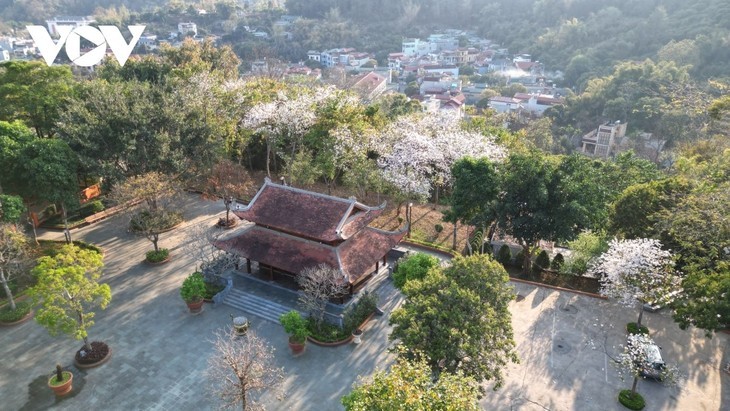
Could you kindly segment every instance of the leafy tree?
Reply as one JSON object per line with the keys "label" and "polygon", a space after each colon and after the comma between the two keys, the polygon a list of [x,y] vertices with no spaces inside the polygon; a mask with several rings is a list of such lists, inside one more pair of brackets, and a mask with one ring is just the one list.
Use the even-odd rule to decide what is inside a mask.
{"label": "leafy tree", "polygon": [[393,273],[393,278],[394,284],[397,288],[402,290],[405,284],[410,281],[423,279],[431,268],[439,267],[439,261],[436,257],[423,253],[415,253],[404,257],[398,261],[395,271]]}
{"label": "leafy tree", "polygon": [[78,97],[63,113],[59,133],[92,171],[105,178],[108,183],[114,184],[127,177],[136,176],[152,171],[176,173],[182,172],[188,164],[185,160],[179,134],[174,133],[175,123],[164,110],[174,106],[169,95],[160,86],[136,81],[112,82],[94,80],[82,84],[79,88]]}
{"label": "leafy tree", "polygon": [[545,250],[542,250],[538,255],[535,261],[534,268],[539,272],[540,270],[544,270],[550,268],[550,260],[549,256]]}
{"label": "leafy tree", "polygon": [[526,276],[530,273],[533,252],[539,240],[549,240],[558,241],[571,239],[583,229],[596,225],[600,219],[601,211],[605,206],[598,182],[590,174],[586,174],[588,160],[572,156],[564,157],[558,164],[555,158],[546,157],[535,152],[524,154],[514,152],[500,170],[502,175],[500,197],[495,206],[498,224],[509,235],[516,239],[523,249],[522,271]]}
{"label": "leafy tree", "polygon": [[0,194],[4,188],[14,188],[23,183],[17,179],[17,176],[12,172],[17,161],[17,156],[21,148],[31,142],[35,137],[30,129],[28,129],[21,121],[17,120],[12,122],[0,121],[0,164],[3,164],[5,168],[4,172],[0,174]]}
{"label": "leafy tree", "polygon": [[217,47],[212,40],[207,39],[201,43],[191,39],[186,39],[180,47],[162,47],[160,52],[163,62],[172,67],[171,74],[177,77],[184,78],[189,78],[196,74],[204,72],[211,72],[226,80],[232,80],[237,79],[239,75],[238,68],[240,61],[230,46]]}
{"label": "leafy tree", "polygon": [[42,62],[36,61],[22,61],[14,60],[0,64],[0,100],[4,101],[0,109],[0,119],[8,121],[20,119],[33,128],[39,138],[53,137],[61,109],[72,93],[73,79],[69,66],[48,66]]}
{"label": "leafy tree", "polygon": [[244,198],[250,185],[250,178],[244,167],[229,160],[222,160],[213,167],[204,182],[203,189],[205,198],[216,200],[220,198],[223,199],[226,211],[225,224],[228,225],[229,221],[229,215],[231,206],[237,198]]}
{"label": "leafy tree", "polygon": [[662,249],[659,241],[651,239],[619,240],[613,239],[610,244],[608,251],[601,255],[589,271],[593,275],[598,276],[601,283],[601,294],[617,300],[620,304],[630,307],[635,307],[639,301],[639,315],[637,323],[640,327],[643,314],[641,304],[649,302],[653,303],[665,300],[671,292],[679,290],[681,278],[673,272],[674,264],[671,252]]}
{"label": "leafy tree", "polygon": [[679,255],[678,265],[685,273],[682,283],[683,292],[676,303],[674,317],[682,329],[692,325],[705,330],[707,335],[730,324],[730,301],[726,296],[730,295],[730,223],[727,218],[730,213],[730,184],[725,183],[714,189],[697,190],[679,202],[675,207],[662,212],[658,225],[661,230],[661,239]]}
{"label": "leafy tree", "polygon": [[508,306],[514,295],[508,283],[509,278],[503,267],[486,255],[480,254],[467,257],[457,257],[451,262],[451,266],[443,270],[431,270],[423,280],[407,283],[403,290],[408,298],[402,307],[393,312],[390,321],[394,328],[390,340],[399,340],[407,350],[402,354],[408,358],[415,358],[421,352],[434,373],[462,371],[466,375],[480,381],[487,379],[495,382],[497,388],[503,383],[502,368],[510,362],[518,362]]}
{"label": "leafy tree", "polygon": [[497,260],[498,261],[505,267],[511,263],[512,258],[511,251],[510,247],[506,244],[503,244],[498,251]]}
{"label": "leafy tree", "polygon": [[450,202],[451,208],[450,212],[459,222],[484,229],[495,220],[494,210],[499,190],[499,180],[496,165],[486,158],[476,159],[466,157],[456,162],[452,168],[452,172],[454,183]]}
{"label": "leafy tree", "polygon": [[78,159],[76,155],[64,141],[57,139],[37,139],[22,147],[17,156],[14,172],[18,180],[23,182],[22,186],[18,187],[18,192],[27,200],[36,200],[45,201],[52,204],[60,204],[65,227],[64,232],[67,242],[71,242],[71,237],[68,225],[68,210],[77,207],[79,202],[79,186],[77,177],[78,165]]}
{"label": "leafy tree", "polygon": [[361,379],[353,388],[352,392],[342,397],[342,403],[347,411],[388,410],[432,410],[436,411],[479,410],[478,400],[479,392],[478,384],[473,378],[465,376],[460,372],[455,373],[442,372],[438,379],[434,381],[427,361],[421,358],[413,361],[409,361],[403,358],[398,358],[388,373],[377,371],[372,378],[367,380]]}
{"label": "leafy tree", "polygon": [[421,104],[417,100],[411,99],[402,94],[397,93],[395,94],[386,94],[378,100],[379,109],[381,110],[388,119],[394,119],[400,116],[421,112],[422,108]]}
{"label": "leafy tree", "polygon": [[12,195],[0,194],[0,222],[13,223],[18,223],[23,215],[26,212],[26,208],[21,197]]}
{"label": "leafy tree", "polygon": [[578,235],[576,239],[569,242],[568,247],[571,251],[571,253],[561,266],[561,273],[573,275],[583,275],[588,269],[595,259],[608,250],[609,246],[604,232],[583,231]]}
{"label": "leafy tree", "polygon": [[9,223],[0,223],[0,280],[11,310],[16,310],[16,303],[9,285],[11,281],[26,272],[28,259],[28,247],[27,240],[24,234],[18,229],[17,225]]}
{"label": "leafy tree", "polygon": [[274,388],[280,384],[283,377],[283,370],[275,366],[273,348],[256,335],[254,331],[249,330],[244,337],[237,336],[233,329],[222,331],[217,331],[213,342],[214,352],[209,358],[206,374],[210,383],[210,392],[221,401],[222,405],[228,408],[233,408],[240,405],[244,411],[248,409],[257,409],[257,405],[252,397],[252,393]]}
{"label": "leafy tree", "polygon": [[690,185],[686,180],[675,178],[670,178],[662,180],[633,185],[624,190],[611,206],[610,215],[611,224],[610,228],[613,233],[630,239],[656,236],[655,224],[657,223],[658,213],[672,208],[679,198],[684,196],[690,191]]}
{"label": "leafy tree", "polygon": [[95,313],[91,309],[98,308],[105,309],[111,300],[111,291],[109,285],[99,283],[103,266],[102,257],[98,252],[82,249],[71,243],[62,247],[58,254],[52,257],[46,256],[40,258],[33,272],[39,282],[29,291],[35,303],[41,304],[35,316],[36,321],[54,335],[60,332],[71,336],[78,340],[83,340],[85,349],[91,351],[87,330],[94,324]]}

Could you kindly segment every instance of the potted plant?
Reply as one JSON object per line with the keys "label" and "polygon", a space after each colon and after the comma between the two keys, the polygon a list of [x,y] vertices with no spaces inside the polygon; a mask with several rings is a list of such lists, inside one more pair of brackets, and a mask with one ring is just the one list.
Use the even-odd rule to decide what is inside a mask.
{"label": "potted plant", "polygon": [[63,371],[61,366],[57,363],[55,375],[51,376],[48,382],[48,386],[53,390],[56,396],[62,396],[68,393],[72,390],[72,386],[73,374],[69,371]]}
{"label": "potted plant", "polygon": [[304,351],[306,339],[309,333],[306,322],[298,311],[292,310],[280,316],[280,323],[284,328],[286,333],[289,334],[289,346],[293,354],[298,354]]}
{"label": "potted plant", "polygon": [[183,282],[180,293],[181,297],[186,303],[191,313],[198,313],[202,310],[202,306],[204,301],[205,287],[204,276],[199,272],[194,272],[186,278]]}

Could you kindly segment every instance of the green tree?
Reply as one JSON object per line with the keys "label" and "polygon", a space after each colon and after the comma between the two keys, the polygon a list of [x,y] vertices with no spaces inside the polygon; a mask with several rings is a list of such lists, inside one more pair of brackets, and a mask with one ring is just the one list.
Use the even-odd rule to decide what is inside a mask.
{"label": "green tree", "polygon": [[37,139],[24,146],[18,154],[14,172],[17,178],[23,185],[18,188],[18,192],[27,200],[38,200],[60,205],[65,226],[64,231],[67,243],[72,241],[68,225],[68,210],[77,207],[79,203],[79,185],[77,176],[78,166],[78,158],[65,141],[57,139]]}
{"label": "green tree", "polygon": [[523,274],[527,275],[531,272],[532,255],[539,240],[563,241],[572,239],[583,229],[592,227],[601,223],[605,199],[595,175],[587,172],[591,165],[591,161],[577,156],[557,157],[547,157],[534,151],[526,154],[513,153],[501,168],[502,178],[500,198],[495,207],[499,226],[522,246],[523,256],[522,266]]}
{"label": "green tree", "polygon": [[0,194],[5,189],[15,189],[20,182],[17,178],[13,171],[17,162],[17,156],[21,148],[28,144],[35,138],[31,130],[19,120],[11,122],[0,121],[0,164],[2,164],[4,169],[0,176]]}
{"label": "green tree", "polygon": [[26,208],[21,197],[12,195],[0,194],[0,222],[15,223],[19,223],[22,216],[26,211]]}
{"label": "green tree", "polygon": [[475,411],[480,409],[478,403],[479,390],[478,384],[473,378],[465,376],[460,372],[455,373],[443,372],[435,382],[427,362],[423,359],[409,361],[399,357],[388,373],[377,371],[372,378],[367,380],[361,379],[353,388],[352,392],[342,397],[342,403],[347,411],[391,410],[418,411],[423,410],[446,411]]}
{"label": "green tree", "polygon": [[455,249],[456,239],[456,222],[474,226],[485,231],[495,218],[494,210],[499,188],[499,180],[496,167],[491,161],[485,158],[479,159],[465,158],[456,162],[452,168],[453,182],[453,191],[450,201],[451,208],[447,214],[448,221],[454,223],[453,243]]}
{"label": "green tree", "polygon": [[40,258],[33,272],[39,282],[29,291],[35,303],[40,305],[35,316],[36,321],[54,335],[60,332],[71,336],[78,340],[83,340],[85,349],[91,350],[87,331],[94,323],[94,308],[105,309],[111,300],[111,291],[109,285],[99,283],[103,268],[102,256],[97,252],[83,249],[71,244],[63,246],[58,254],[53,257],[45,256]]}
{"label": "green tree", "polygon": [[401,290],[407,282],[415,280],[420,280],[424,278],[430,269],[439,266],[439,261],[436,257],[423,253],[416,253],[402,257],[398,262],[395,270],[393,273],[393,277],[394,285]]}
{"label": "green tree", "polygon": [[47,66],[44,62],[34,61],[22,61],[14,60],[0,64],[0,100],[4,101],[0,108],[0,119],[8,121],[19,119],[34,129],[39,138],[45,138],[52,137],[55,133],[60,111],[71,95],[73,90],[73,78],[69,66]]}
{"label": "green tree", "polygon": [[690,190],[690,184],[685,180],[677,178],[670,178],[666,179],[633,185],[625,189],[617,199],[611,204],[610,217],[611,222],[610,229],[613,233],[628,239],[652,237],[657,234],[654,227],[657,221],[657,213],[672,208],[680,198],[688,194]]}
{"label": "green tree", "polygon": [[423,280],[406,283],[404,289],[407,299],[402,307],[393,312],[390,322],[394,327],[389,339],[400,341],[406,349],[403,355],[412,359],[422,352],[434,373],[448,372],[453,373],[460,371],[478,381],[493,380],[498,388],[503,382],[502,368],[510,362],[518,362],[508,306],[514,295],[513,290],[508,283],[509,278],[503,267],[486,255],[479,254],[467,257],[458,256],[451,262],[451,266],[443,270],[431,270]]}

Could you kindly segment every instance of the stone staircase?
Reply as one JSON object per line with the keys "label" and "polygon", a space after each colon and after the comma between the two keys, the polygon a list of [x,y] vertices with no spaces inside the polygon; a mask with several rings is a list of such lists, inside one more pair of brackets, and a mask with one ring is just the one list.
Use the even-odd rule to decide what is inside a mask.
{"label": "stone staircase", "polygon": [[285,306],[240,290],[233,287],[223,300],[223,304],[227,305],[246,312],[247,314],[251,314],[279,324],[279,316],[293,309],[291,307]]}

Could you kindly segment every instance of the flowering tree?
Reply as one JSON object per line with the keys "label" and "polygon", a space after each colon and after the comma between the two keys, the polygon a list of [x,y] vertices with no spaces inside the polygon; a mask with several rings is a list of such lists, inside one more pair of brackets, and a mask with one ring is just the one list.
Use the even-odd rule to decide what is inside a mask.
{"label": "flowering tree", "polygon": [[274,366],[274,349],[261,339],[250,329],[244,337],[238,337],[233,330],[220,330],[215,333],[214,348],[214,353],[209,357],[207,375],[210,381],[210,391],[221,400],[223,407],[230,408],[241,406],[243,410],[263,409],[251,398],[251,393],[277,387],[282,380],[283,370]]}
{"label": "flowering tree", "polygon": [[[304,91],[297,95],[291,96],[281,92],[277,93],[277,98],[273,101],[261,103],[251,108],[248,113],[244,116],[243,125],[264,137],[266,144],[266,161],[267,175],[271,176],[270,167],[270,161],[272,154],[279,154],[283,157],[288,157],[291,161],[302,144],[302,138],[315,123],[317,119],[315,108],[324,101],[333,95],[334,89],[330,87],[321,87],[314,90]],[[277,153],[276,148],[285,148],[285,152]]]}
{"label": "flowering tree", "polygon": [[[635,306],[637,301],[641,303],[662,301],[671,292],[679,289],[681,281],[680,277],[674,273],[674,261],[670,252],[661,248],[661,244],[658,240],[647,239],[619,240],[615,239],[610,242],[608,251],[602,254],[589,270],[590,274],[599,276],[601,285],[601,294],[616,299],[620,304],[630,307]],[[637,323],[641,325],[643,310],[640,306],[640,311]]]}
{"label": "flowering tree", "polygon": [[299,302],[302,306],[304,310],[308,312],[315,322],[315,326],[319,328],[324,320],[326,305],[330,299],[343,296],[347,291],[346,287],[347,283],[343,275],[340,271],[325,264],[321,264],[315,267],[309,267],[304,269],[297,278],[297,280],[302,290],[299,298]]}
{"label": "flowering tree", "polygon": [[680,374],[677,368],[673,366],[659,365],[652,364],[653,360],[649,354],[652,349],[658,349],[652,339],[647,335],[638,333],[639,334],[630,334],[627,339],[627,343],[622,354],[620,354],[615,364],[618,368],[620,377],[623,380],[626,374],[634,378],[631,390],[622,391],[620,395],[629,401],[638,401],[643,402],[643,398],[636,392],[639,377],[651,377],[667,385],[671,385],[676,384]]}
{"label": "flowering tree", "polygon": [[438,188],[452,184],[451,166],[458,160],[467,156],[478,158],[484,157],[496,162],[506,157],[506,150],[495,143],[494,139],[462,128],[459,118],[455,114],[423,115],[414,115],[401,117],[384,130],[377,145],[383,150],[379,159],[379,163],[385,179],[409,198],[426,199],[433,188],[438,198]]}

